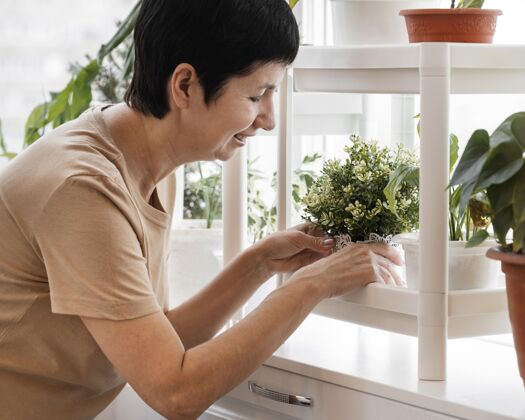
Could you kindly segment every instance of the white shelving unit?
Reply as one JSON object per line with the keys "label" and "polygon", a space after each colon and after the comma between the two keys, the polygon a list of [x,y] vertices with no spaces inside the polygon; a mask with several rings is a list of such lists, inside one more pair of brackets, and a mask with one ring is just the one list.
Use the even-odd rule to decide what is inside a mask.
{"label": "white shelving unit", "polygon": [[525,93],[525,46],[433,43],[387,46],[301,47],[297,60],[288,74],[281,89],[278,180],[278,225],[281,230],[288,226],[291,207],[290,198],[290,146],[294,129],[292,85],[295,92],[397,93],[420,94],[421,116],[420,236],[421,240],[420,267],[424,267],[420,276],[420,289],[416,291],[374,284],[347,296],[324,301],[316,307],[315,313],[351,322],[419,337],[419,378],[429,380],[446,380],[446,351],[448,338],[454,338],[510,332],[508,319],[505,289],[448,291],[448,249],[447,224],[449,165],[448,146],[450,93]]}

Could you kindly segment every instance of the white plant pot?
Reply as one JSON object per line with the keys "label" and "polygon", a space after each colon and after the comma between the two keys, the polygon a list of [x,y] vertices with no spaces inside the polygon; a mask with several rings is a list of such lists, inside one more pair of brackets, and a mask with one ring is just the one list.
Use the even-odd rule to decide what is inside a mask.
{"label": "white plant pot", "polygon": [[213,279],[220,271],[222,267],[222,245],[223,233],[221,223],[214,223],[211,229],[205,229],[205,221],[195,220],[184,220],[175,224],[172,230],[171,235],[170,270],[169,274],[171,298],[170,306],[174,306],[181,303],[189,298]]}
{"label": "white plant pot", "polygon": [[408,37],[404,17],[399,16],[399,11],[403,9],[440,7],[441,1],[436,0],[331,0],[334,45],[361,44],[408,44]]}
{"label": "white plant pot", "polygon": [[[497,287],[500,274],[500,266],[499,262],[488,258],[485,255],[488,249],[496,245],[495,240],[488,240],[479,246],[472,248],[465,248],[466,241],[449,241],[449,290],[464,290],[469,289],[492,288]],[[392,239],[402,244],[405,252],[407,283],[407,287],[411,289],[419,289],[419,259],[420,249],[419,234],[415,232],[398,235]]]}
{"label": "white plant pot", "polygon": [[[344,234],[342,235],[338,235],[334,236],[335,242],[335,251],[337,252],[341,250],[345,247],[353,243],[351,239],[350,235]],[[407,284],[407,278],[406,265],[400,266],[394,265],[393,267],[398,276]],[[401,253],[402,257],[406,259],[404,249],[401,243],[396,241],[393,237],[391,246],[395,246],[397,250]],[[360,243],[359,241],[356,243]]]}

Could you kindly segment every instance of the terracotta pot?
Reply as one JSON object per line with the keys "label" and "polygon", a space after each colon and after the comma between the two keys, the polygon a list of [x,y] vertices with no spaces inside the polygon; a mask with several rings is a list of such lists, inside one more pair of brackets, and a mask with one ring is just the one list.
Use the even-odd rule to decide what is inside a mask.
{"label": "terracotta pot", "polygon": [[498,9],[455,8],[453,9],[409,9],[401,10],[399,14],[405,17],[406,24],[410,43],[425,42],[452,42],[475,43],[492,43],[493,38],[496,28],[497,16],[501,15],[502,11]]}
{"label": "terracotta pot", "polygon": [[503,252],[499,246],[491,249],[487,253],[487,257],[501,261],[502,269],[506,276],[506,285],[509,314],[518,361],[519,371],[525,387],[525,255],[516,254],[511,252]]}

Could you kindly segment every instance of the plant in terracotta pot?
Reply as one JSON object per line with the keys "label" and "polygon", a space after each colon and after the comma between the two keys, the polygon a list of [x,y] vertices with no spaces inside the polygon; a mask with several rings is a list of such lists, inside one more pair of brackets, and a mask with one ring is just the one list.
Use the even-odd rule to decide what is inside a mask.
{"label": "plant in terracotta pot", "polygon": [[452,0],[450,9],[409,9],[401,10],[399,14],[405,18],[410,43],[425,42],[451,42],[474,43],[492,43],[493,38],[496,28],[497,17],[503,13],[498,9],[481,9],[485,0]]}
{"label": "plant in terracotta pot", "polygon": [[332,18],[334,45],[377,44],[402,44],[407,42],[407,34],[403,20],[398,17],[399,10],[409,8],[428,8],[439,7],[441,0],[329,0]]}
{"label": "plant in terracotta pot", "polygon": [[419,192],[417,184],[406,182],[401,185],[396,196],[398,201],[397,214],[390,209],[383,191],[389,181],[390,174],[400,165],[416,164],[417,160],[413,152],[400,145],[394,150],[380,146],[375,142],[367,142],[354,134],[351,138],[351,145],[345,147],[345,151],[348,155],[345,161],[331,160],[326,161],[323,167],[321,176],[317,178],[303,199],[305,206],[303,218],[308,221],[317,225],[336,239],[336,248],[340,248],[351,241],[376,241],[390,243],[393,235],[414,230],[418,224]]}
{"label": "plant in terracotta pot", "polygon": [[[488,199],[483,191],[478,192],[470,197],[466,211],[460,211],[459,201],[461,191],[460,187],[454,187],[449,190],[449,214],[448,218],[449,238],[449,290],[456,290],[490,288],[497,286],[498,275],[500,271],[498,264],[485,258],[486,251],[497,243],[492,239],[486,241],[487,237],[486,229],[490,223]],[[411,232],[396,236],[394,240],[402,244],[405,251],[407,270],[407,282],[409,288],[418,289],[419,267],[419,257],[420,245],[418,232]],[[399,187],[404,181],[419,184],[419,165],[400,165],[391,175],[385,191],[389,208],[396,213],[397,202],[396,194]],[[458,161],[459,142],[458,137],[451,133],[449,138],[450,150],[450,173]]]}
{"label": "plant in terracotta pot", "polygon": [[506,118],[490,136],[485,130],[476,130],[471,137],[452,177],[451,186],[461,187],[460,202],[460,211],[465,211],[470,195],[480,191],[486,191],[490,208],[490,216],[495,235],[500,246],[490,249],[486,255],[490,258],[501,261],[502,270],[505,274],[509,313],[516,349],[521,377],[525,380],[525,224],[525,112],[518,112]]}

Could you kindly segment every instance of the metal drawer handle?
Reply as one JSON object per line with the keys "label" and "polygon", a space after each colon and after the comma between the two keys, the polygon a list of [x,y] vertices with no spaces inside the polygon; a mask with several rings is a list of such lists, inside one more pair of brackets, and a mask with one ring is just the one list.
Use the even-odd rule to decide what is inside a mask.
{"label": "metal drawer handle", "polygon": [[271,390],[260,386],[255,383],[256,382],[248,382],[248,387],[251,392],[269,399],[287,404],[310,407],[313,405],[313,399],[311,398],[295,395],[287,394]]}

